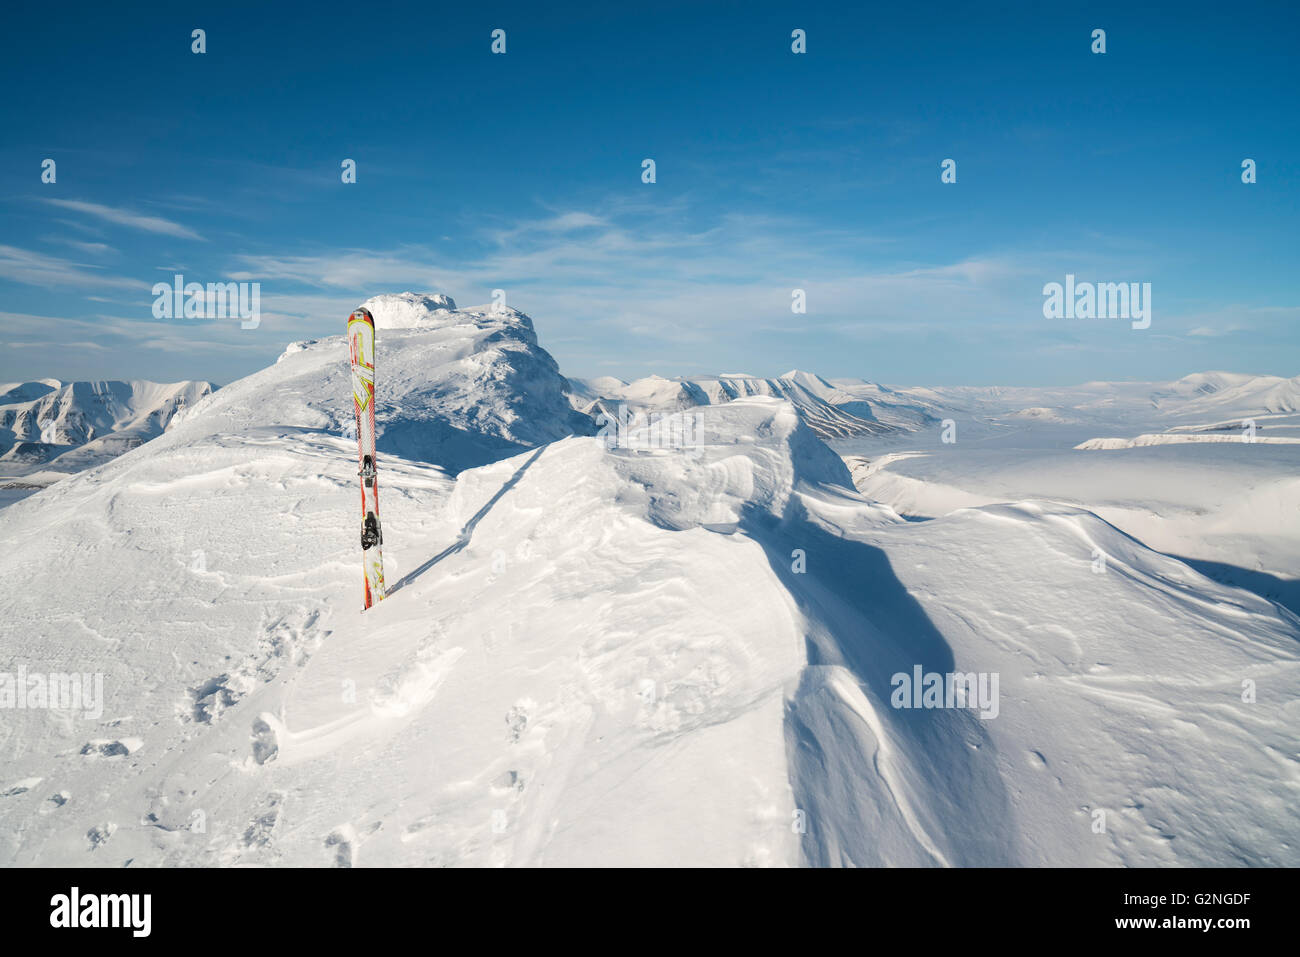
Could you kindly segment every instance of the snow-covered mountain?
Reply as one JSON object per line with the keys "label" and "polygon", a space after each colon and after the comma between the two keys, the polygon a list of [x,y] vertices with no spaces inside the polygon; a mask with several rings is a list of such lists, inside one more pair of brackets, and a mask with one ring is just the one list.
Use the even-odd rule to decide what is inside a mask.
{"label": "snow-covered mountain", "polygon": [[[292,346],[277,364],[208,396],[156,440],[9,507],[0,537],[0,575],[25,586],[0,592],[0,673],[103,675],[103,714],[8,706],[0,726],[0,864],[136,865],[769,864],[1294,865],[1300,617],[1245,589],[1219,583],[1117,529],[1086,508],[1031,499],[964,509],[916,523],[866,499],[788,395],[751,394],[682,407],[706,418],[702,447],[612,448],[590,430],[525,316],[402,297],[376,298],[381,495],[390,597],[362,613],[356,466],[343,336]],[[928,707],[923,696],[899,698],[899,677],[968,673],[987,693],[975,707]]]}
{"label": "snow-covered mountain", "polygon": [[0,475],[15,476],[41,472],[43,476],[32,476],[27,480],[41,486],[61,476],[105,461],[162,433],[174,418],[214,391],[212,383],[193,381],[166,384],[143,381],[86,381],[65,383],[58,380],[46,379],[22,383],[0,384]]}
{"label": "snow-covered mountain", "polygon": [[1229,421],[1239,426],[1241,418],[1252,417],[1294,435],[1300,406],[1300,376],[1288,378],[1221,372],[1202,372],[1168,382],[1094,382],[1062,387],[896,387],[888,389],[858,380],[836,380],[836,386],[846,392],[867,397],[882,390],[897,402],[926,408],[936,419],[957,413],[1016,424],[1032,421],[1092,427],[1160,424],[1172,431],[1198,430],[1203,425]]}
{"label": "snow-covered mountain", "polygon": [[[993,423],[1045,423],[1096,428],[1104,424],[1123,428],[1137,422],[1148,428],[1154,420],[1172,432],[1212,432],[1223,420],[1238,428],[1241,416],[1258,416],[1257,428],[1277,437],[1300,434],[1300,380],[1219,372],[1197,373],[1172,382],[1096,382],[1066,387],[891,387],[861,379],[828,379],[795,369],[775,379],[741,374],[686,378],[666,378],[655,375],[629,382],[612,377],[570,380],[572,403],[585,414],[616,416],[620,405],[638,413],[674,411],[727,402],[744,396],[765,395],[789,400],[813,431],[826,441],[860,438],[895,441],[954,417],[976,418]],[[1091,447],[1115,447],[1126,439],[1097,438]],[[1197,441],[1181,438],[1155,441]]]}
{"label": "snow-covered mountain", "polygon": [[[376,296],[362,304],[372,312],[382,347],[376,359],[381,385],[376,397],[377,451],[380,457],[393,456],[436,464],[454,473],[572,434],[595,434],[594,422],[571,407],[565,381],[551,355],[539,346],[531,318],[513,309],[487,306],[458,309],[450,297],[405,294]],[[199,431],[238,430],[263,421],[355,438],[355,427],[348,366],[337,359],[346,339],[341,335],[290,344],[275,365],[221,390],[174,425],[190,439]]]}
{"label": "snow-covered mountain", "polygon": [[1244,410],[1259,413],[1279,413],[1300,412],[1300,376],[1288,378],[1219,372],[1207,372],[1188,375],[1154,392],[1153,401],[1158,406],[1173,404],[1180,413],[1190,416],[1210,416],[1230,410],[1236,412]]}
{"label": "snow-covered mountain", "polygon": [[878,408],[883,407],[892,413],[894,408],[885,403],[873,403],[860,396],[848,393],[816,375],[794,370],[775,379],[738,374],[704,377],[670,379],[652,376],[629,382],[610,377],[586,380],[572,380],[579,408],[591,415],[617,417],[619,406],[626,406],[631,412],[674,411],[724,403],[751,396],[770,396],[790,402],[804,421],[819,437],[828,438],[892,434],[906,428],[914,428],[932,421],[925,409],[911,404],[903,416],[889,415],[884,421],[876,416]]}

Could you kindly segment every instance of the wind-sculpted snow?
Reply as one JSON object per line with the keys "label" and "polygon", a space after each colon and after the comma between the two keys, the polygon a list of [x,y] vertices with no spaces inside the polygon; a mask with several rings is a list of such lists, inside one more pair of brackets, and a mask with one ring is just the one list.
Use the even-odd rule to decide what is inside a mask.
{"label": "wind-sculpted snow", "polygon": [[945,389],[924,391],[948,407],[946,427],[912,432],[896,441],[848,440],[835,445],[849,460],[857,487],[865,495],[890,505],[909,518],[932,518],[960,508],[1043,498],[1068,503],[1093,512],[1157,550],[1180,557],[1218,581],[1242,586],[1300,612],[1300,414],[1284,411],[1296,380],[1208,371],[1165,383],[1092,383],[1074,388]]}
{"label": "wind-sculpted snow", "polygon": [[[278,364],[211,396],[161,438],[10,507],[0,537],[0,574],[25,586],[0,593],[0,673],[101,675],[101,708],[0,708],[0,865],[300,865],[1295,864],[1300,618],[1248,591],[1216,583],[1079,508],[1033,500],[963,509],[915,523],[856,492],[847,469],[787,400],[754,395],[682,410],[699,428],[633,432],[625,443],[562,433],[572,411],[523,318],[481,310],[380,333],[380,384],[389,383],[387,424],[445,421],[479,454],[509,455],[452,474],[438,454],[410,437],[380,461],[388,599],[362,613],[354,443],[339,425],[346,405],[346,354],[330,339],[290,350]],[[913,675],[969,674],[973,698],[948,708],[897,691]]]}
{"label": "wind-sculpted snow", "polygon": [[[16,506],[4,545],[21,540],[45,575],[3,599],[5,668],[103,672],[105,707],[100,719],[9,711],[4,782],[28,782],[0,802],[0,859],[7,863],[138,864],[1049,864],[1293,863],[1296,724],[1288,710],[1300,685],[1297,619],[1246,592],[1215,584],[1078,509],[1032,504],[967,510],[918,526],[858,497],[841,466],[782,401],[753,397],[705,409],[705,444],[693,449],[613,450],[597,437],[570,437],[449,479],[439,468],[390,458],[384,487],[390,598],[363,615],[354,531],[355,468],[348,441],[322,433],[212,434],[127,456]],[[924,672],[998,674],[1000,693],[984,710],[894,708],[894,675]],[[1111,556],[1105,575],[1091,570],[1094,548]],[[1241,702],[1245,679],[1258,682],[1259,701]]]}

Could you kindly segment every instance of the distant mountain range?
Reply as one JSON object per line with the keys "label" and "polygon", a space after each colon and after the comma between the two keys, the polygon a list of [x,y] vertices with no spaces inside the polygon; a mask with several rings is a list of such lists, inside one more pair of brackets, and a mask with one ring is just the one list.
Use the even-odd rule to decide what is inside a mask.
{"label": "distant mountain range", "polygon": [[104,462],[163,433],[176,415],[189,409],[217,388],[211,382],[187,381],[166,384],[140,380],[126,381],[111,380],[63,382],[54,378],[0,385],[0,478],[27,477],[29,484],[43,486],[60,477]]}
{"label": "distant mountain range", "polygon": [[569,379],[577,407],[590,415],[616,415],[620,404],[633,412],[674,411],[703,406],[723,404],[744,397],[765,396],[788,400],[811,430],[823,439],[890,434],[914,430],[938,421],[936,405],[862,380],[836,385],[815,374],[794,370],[772,379],[741,374],[671,379],[653,376],[629,382],[614,378]]}

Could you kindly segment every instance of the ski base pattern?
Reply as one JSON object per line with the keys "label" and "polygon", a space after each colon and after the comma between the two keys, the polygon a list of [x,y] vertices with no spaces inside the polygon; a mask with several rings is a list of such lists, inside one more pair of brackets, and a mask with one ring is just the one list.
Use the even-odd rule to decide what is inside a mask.
{"label": "ski base pattern", "polygon": [[366,308],[359,308],[348,317],[347,327],[351,366],[351,378],[355,409],[362,505],[362,528],[361,539],[365,585],[365,609],[384,598],[385,590],[382,563],[382,537],[378,506],[378,489],[375,450],[375,329],[373,317]]}

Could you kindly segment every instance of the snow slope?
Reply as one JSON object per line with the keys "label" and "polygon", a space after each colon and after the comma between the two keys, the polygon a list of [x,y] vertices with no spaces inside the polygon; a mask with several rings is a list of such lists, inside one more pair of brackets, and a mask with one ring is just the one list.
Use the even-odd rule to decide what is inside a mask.
{"label": "snow slope", "polygon": [[[1190,375],[1174,382],[1165,391],[1176,399],[1188,399],[1178,411],[1187,417],[1210,418],[1230,410],[1234,413],[1289,413],[1300,412],[1300,376],[1289,378],[1216,372],[1208,372]],[[1158,405],[1169,401],[1158,393]]]}
{"label": "snow slope", "polygon": [[1300,415],[1284,412],[1286,378],[1203,372],[1169,383],[1092,383],[1073,389],[941,390],[955,428],[954,441],[945,444],[937,430],[925,430],[874,444],[864,441],[838,443],[861,491],[912,518],[931,518],[961,508],[1042,498],[1088,509],[1153,548],[1184,559],[1217,580],[1246,587],[1267,598],[1300,611]]}
{"label": "snow slope", "polygon": [[[389,598],[363,614],[356,523],[355,447],[341,422],[347,352],[341,338],[312,343],[202,402],[163,437],[10,507],[0,538],[0,573],[27,586],[0,594],[0,670],[102,672],[106,704],[99,718],[42,710],[0,711],[0,864],[287,865],[1298,864],[1300,618],[1245,590],[1215,583],[1079,508],[1033,501],[969,509],[917,524],[861,497],[844,466],[785,399],[755,395],[704,406],[706,447],[638,453],[564,430],[573,409],[524,318],[450,309],[441,318],[379,333],[381,414],[391,446],[380,462]],[[892,676],[914,669],[998,674],[995,718],[967,709],[893,708]],[[1257,682],[1258,701],[1242,702],[1245,679]],[[1095,549],[1109,556],[1105,572],[1093,572]]]}

